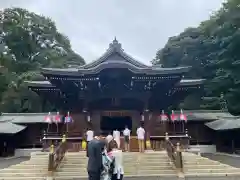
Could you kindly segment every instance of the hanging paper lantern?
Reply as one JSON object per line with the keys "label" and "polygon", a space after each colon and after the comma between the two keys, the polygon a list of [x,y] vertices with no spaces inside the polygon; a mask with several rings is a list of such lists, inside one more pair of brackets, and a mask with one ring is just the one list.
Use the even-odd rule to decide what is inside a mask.
{"label": "hanging paper lantern", "polygon": [[177,120],[177,116],[172,109],[171,119],[173,122]]}
{"label": "hanging paper lantern", "polygon": [[67,115],[68,116],[66,116],[64,121],[65,123],[69,123],[73,122],[72,116],[71,118],[69,111]]}
{"label": "hanging paper lantern", "polygon": [[162,110],[162,112],[160,116],[160,120],[163,121],[167,121],[168,120],[168,116],[164,113],[164,110]]}
{"label": "hanging paper lantern", "polygon": [[53,119],[54,123],[60,123],[61,122],[61,118],[59,114],[59,112],[57,112],[57,113],[54,117],[54,121]]}
{"label": "hanging paper lantern", "polygon": [[53,123],[52,122],[52,119],[50,111],[47,116],[45,118],[45,122],[49,124]]}
{"label": "hanging paper lantern", "polygon": [[141,121],[144,121],[144,115],[142,113],[141,117]]}
{"label": "hanging paper lantern", "polygon": [[187,116],[184,114],[182,109],[181,108],[180,120],[183,121],[187,121]]}
{"label": "hanging paper lantern", "polygon": [[87,117],[87,121],[90,122],[91,120],[91,116],[89,114]]}

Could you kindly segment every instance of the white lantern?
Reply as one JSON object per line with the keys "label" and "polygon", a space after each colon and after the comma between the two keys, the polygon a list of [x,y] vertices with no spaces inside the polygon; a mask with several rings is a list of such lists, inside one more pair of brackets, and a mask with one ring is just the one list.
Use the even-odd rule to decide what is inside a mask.
{"label": "white lantern", "polygon": [[90,122],[91,120],[91,116],[89,114],[87,117],[87,121]]}
{"label": "white lantern", "polygon": [[141,121],[144,121],[144,115],[141,115]]}

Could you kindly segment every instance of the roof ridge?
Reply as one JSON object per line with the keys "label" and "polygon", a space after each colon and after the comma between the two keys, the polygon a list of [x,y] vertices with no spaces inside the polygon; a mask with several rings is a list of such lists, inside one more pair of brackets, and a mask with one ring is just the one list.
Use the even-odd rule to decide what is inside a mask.
{"label": "roof ridge", "polygon": [[[42,112],[38,113],[1,113],[1,116],[0,117],[6,115],[4,116],[17,115],[45,115],[49,113],[50,112]],[[51,112],[51,114],[55,114],[58,112]]]}
{"label": "roof ridge", "polygon": [[120,54],[125,59],[132,63],[133,65],[143,67],[148,67],[147,65],[137,60],[129,54],[125,52],[123,48],[122,47],[121,42],[120,44],[116,38],[109,44],[109,45],[108,49],[98,58],[95,60],[89,63],[82,66],[80,67],[86,69],[87,69],[97,65],[100,63],[101,63],[109,56],[113,53],[116,52]]}

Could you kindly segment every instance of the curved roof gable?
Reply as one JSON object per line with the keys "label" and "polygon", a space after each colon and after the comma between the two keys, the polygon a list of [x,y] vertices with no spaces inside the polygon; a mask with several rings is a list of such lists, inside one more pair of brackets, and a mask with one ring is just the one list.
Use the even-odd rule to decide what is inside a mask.
{"label": "curved roof gable", "polygon": [[104,62],[113,61],[118,61],[122,62],[123,61],[131,64],[139,68],[147,68],[148,66],[136,60],[132,57],[126,53],[124,51],[122,48],[122,44],[117,41],[116,36],[112,43],[109,44],[109,48],[107,50],[101,57],[94,61],[90,63],[80,67],[80,69],[87,69],[92,68],[99,65],[100,64]]}

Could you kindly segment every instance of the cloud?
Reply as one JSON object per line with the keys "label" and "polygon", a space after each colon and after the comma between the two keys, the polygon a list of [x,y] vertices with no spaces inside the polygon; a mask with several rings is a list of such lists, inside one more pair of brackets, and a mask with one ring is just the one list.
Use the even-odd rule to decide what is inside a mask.
{"label": "cloud", "polygon": [[71,41],[73,49],[82,56],[89,62],[97,58],[103,53],[115,36],[121,43],[126,52],[130,54],[137,59],[148,64],[154,57],[157,50],[163,47],[170,36],[174,36],[181,32],[186,28],[190,26],[196,26],[202,21],[209,18],[210,14],[220,8],[221,4],[224,0],[150,0],[100,0],[67,0],[5,0],[0,1],[0,8],[15,7],[22,7],[34,12],[40,14],[50,17],[55,21],[59,31],[68,36]]}

